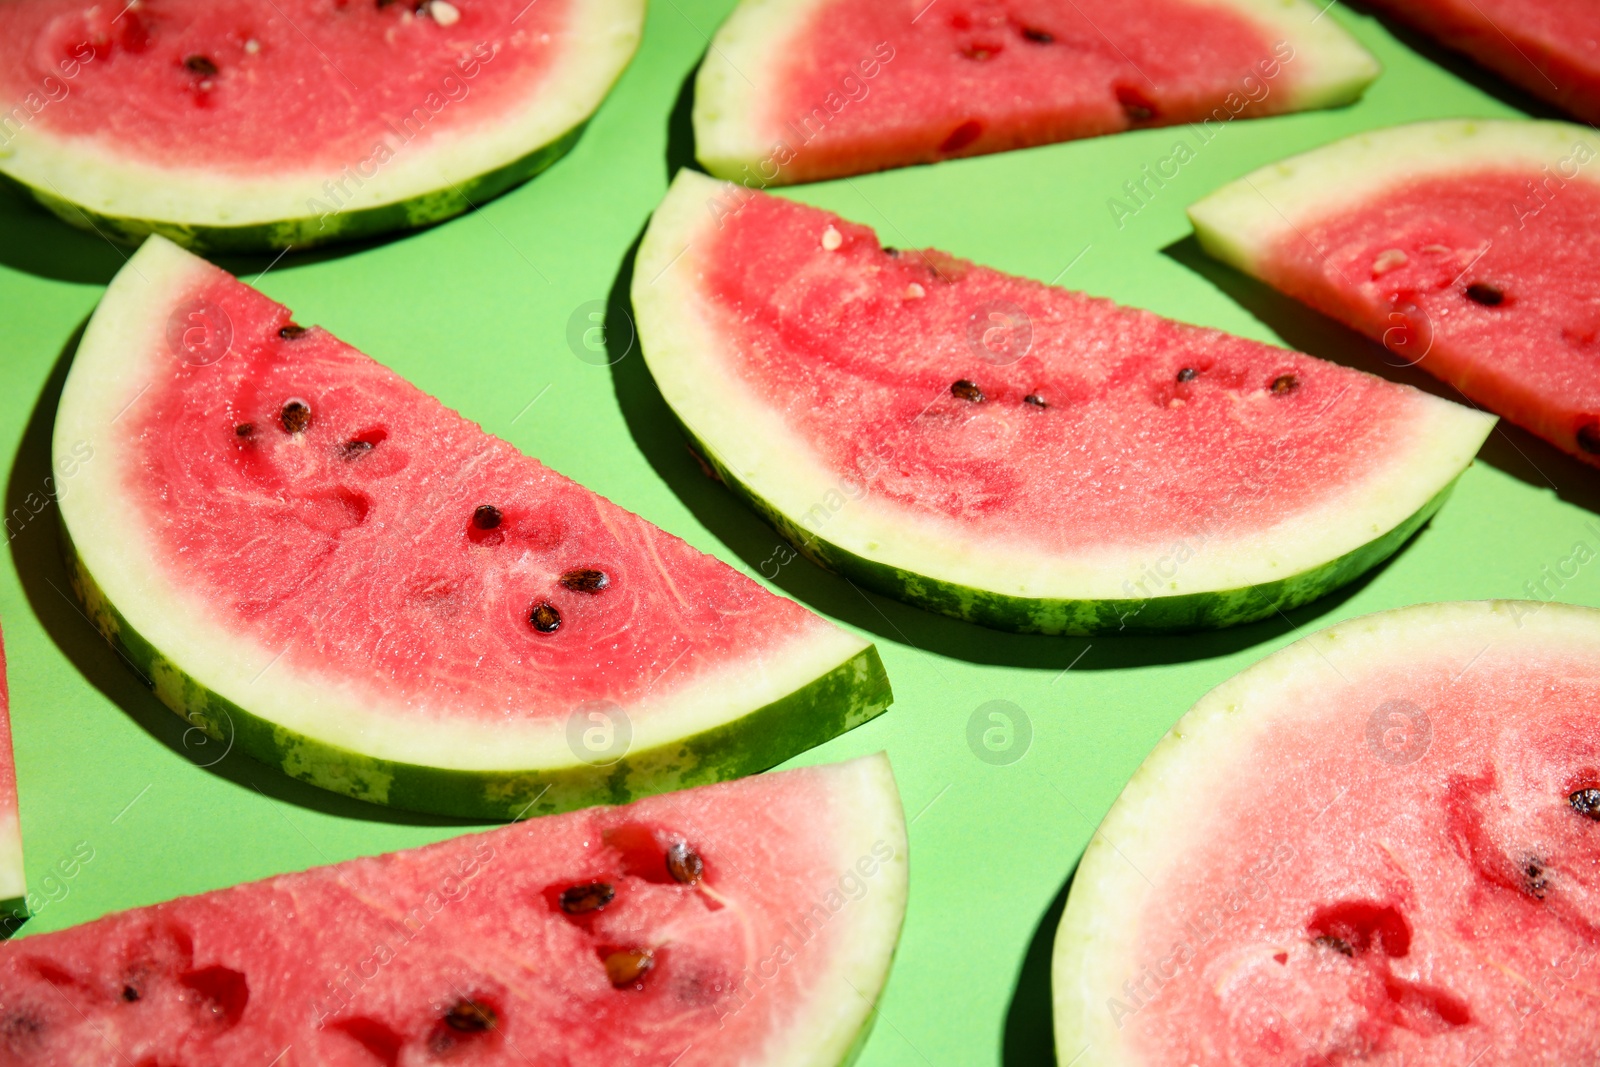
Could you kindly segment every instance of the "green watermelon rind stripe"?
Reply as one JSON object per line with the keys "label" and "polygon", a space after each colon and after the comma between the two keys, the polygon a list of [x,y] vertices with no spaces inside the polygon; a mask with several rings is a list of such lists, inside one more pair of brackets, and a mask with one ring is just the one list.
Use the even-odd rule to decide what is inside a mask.
{"label": "green watermelon rind stripe", "polygon": [[336,241],[350,241],[434,224],[471,210],[543,171],[565,154],[580,137],[586,122],[512,162],[459,183],[375,207],[232,226],[133,218],[99,213],[1,172],[0,179],[71,225],[134,246],[156,233],[194,251],[215,254],[241,254],[273,249],[305,249]]}
{"label": "green watermelon rind stripe", "polygon": [[579,765],[554,769],[462,770],[387,760],[321,741],[254,714],[197,682],[137,632],[105,597],[62,528],[63,545],[71,583],[93,624],[149,685],[156,696],[206,739],[194,741],[196,761],[208,766],[234,748],[298,780],[358,799],[409,810],[476,819],[501,820],[556,813],[599,804],[623,804],[648,795],[740,777],[766,770],[878,716],[893,698],[877,648],[870,645],[800,688],[734,720],[651,748],[628,752],[620,761],[602,766]]}

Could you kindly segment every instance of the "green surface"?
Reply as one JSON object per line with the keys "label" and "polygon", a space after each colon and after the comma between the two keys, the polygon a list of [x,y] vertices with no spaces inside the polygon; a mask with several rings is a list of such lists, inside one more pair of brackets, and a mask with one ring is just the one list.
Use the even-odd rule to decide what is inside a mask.
{"label": "green surface", "polygon": [[[1600,567],[1553,578],[1579,539],[1600,546],[1600,480],[1593,471],[1503,424],[1433,522],[1389,563],[1332,597],[1273,620],[1213,635],[1050,639],[998,633],[865,594],[793,554],[755,514],[697,470],[634,349],[608,369],[604,352],[577,359],[567,337],[584,338],[589,310],[610,307],[612,342],[622,351],[631,248],[667,182],[668,161],[688,158],[688,101],[683,88],[726,4],[667,0],[652,8],[639,56],[570,154],[533,181],[477,212],[396,242],[284,258],[258,284],[308,323],[322,324],[552,466],[697,544],[878,641],[898,698],[888,714],[804,756],[811,763],[888,748],[911,822],[912,895],[904,936],[862,1065],[1050,1063],[1048,959],[1063,887],[1097,822],[1156,739],[1207,689],[1290,639],[1348,616],[1424,600],[1528,595],[1531,582],[1572,601],[1600,606]],[[59,928],[119,908],[452,835],[461,827],[341,800],[204,741],[149,695],[71,603],[50,504],[49,430],[67,353],[123,252],[0,193],[0,444],[11,459],[6,491],[11,563],[0,575],[29,880],[37,899],[26,933]],[[1389,68],[1360,104],[1341,111],[1229,124],[1119,230],[1106,201],[1191,133],[1157,130],[789,190],[788,194],[874,225],[897,246],[932,245],[1003,268],[1326,356],[1445,393],[1421,372],[1390,369],[1372,346],[1200,255],[1182,211],[1190,201],[1261,164],[1365,128],[1432,117],[1513,114],[1500,99],[1408,49],[1376,23],[1336,5],[1326,16],[1351,26]],[[1010,765],[978,758],[968,740],[988,727],[1006,700],[1028,716],[1029,749]],[[249,279],[268,261],[227,261]]]}

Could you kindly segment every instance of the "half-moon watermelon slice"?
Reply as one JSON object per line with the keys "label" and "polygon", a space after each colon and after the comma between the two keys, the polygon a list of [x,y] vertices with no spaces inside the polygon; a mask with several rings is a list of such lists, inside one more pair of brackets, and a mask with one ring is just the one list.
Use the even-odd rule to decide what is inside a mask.
{"label": "half-moon watermelon slice", "polygon": [[1591,130],[1565,123],[1449,119],[1365,133],[1264,168],[1217,191],[1189,209],[1199,240],[1211,254],[1381,342],[1479,403],[1592,464],[1600,465],[1600,280],[1592,269],[1600,254],[1600,141]]}
{"label": "half-moon watermelon slice", "polygon": [[1386,558],[1430,516],[1491,429],[1491,418],[1348,368],[970,264],[942,253],[885,250],[871,231],[827,212],[685,171],[657,210],[640,251],[632,294],[644,354],[664,396],[710,463],[804,553],[854,580],[928,609],[1006,629],[1053,633],[1206,628],[1258,619],[1326,593]]}
{"label": "half-moon watermelon slice", "polygon": [[8,934],[27,916],[26,885],[19,817],[17,785],[10,721],[9,691],[4,646],[0,643],[0,924]]}
{"label": "half-moon watermelon slice", "polygon": [[1101,0],[1064,3],[1033,0],[743,0],[714,37],[697,78],[693,120],[698,158],[711,173],[753,187],[808,181],[1163,125],[1198,123],[1213,129],[1233,119],[1345,104],[1356,99],[1380,71],[1375,59],[1308,0]]}
{"label": "half-moon watermelon slice", "polygon": [[59,457],[89,443],[95,457],[61,505],[76,585],[94,621],[166,703],[200,730],[304,781],[370,801],[432,812],[502,818],[612,801],[762,770],[876,716],[892,699],[876,648],[518,452],[323,330],[293,324],[288,310],[205,261],[153,236],[113,281],[88,327],[63,389],[53,443]]}
{"label": "half-moon watermelon slice", "polygon": [[1600,992],[1594,972],[1600,948],[1600,737],[1593,710],[1600,701],[1600,612],[1554,603],[1500,601],[1415,606],[1349,621],[1288,646],[1208,693],[1157,745],[1106,817],[1078,867],[1055,943],[1053,971],[1057,1047],[1061,1064],[1167,1067],[1174,1064],[1464,1064],[1566,1067],[1600,1058]]}
{"label": "half-moon watermelon slice", "polygon": [[194,248],[228,252],[306,246],[432,223],[474,207],[546,167],[567,149],[635,51],[643,18],[644,0],[141,0],[92,4],[85,0],[18,0],[0,5],[0,98],[14,105],[0,116],[0,171],[69,223],[133,243],[152,231]]}
{"label": "half-moon watermelon slice", "polygon": [[424,1064],[715,1067],[835,1067],[860,1039],[887,974],[906,904],[907,856],[904,819],[888,761],[880,755],[650,798],[625,807],[590,809],[115,914],[76,928],[18,940],[0,960],[0,1062],[46,1067],[117,1063],[169,1067],[419,1067]]}

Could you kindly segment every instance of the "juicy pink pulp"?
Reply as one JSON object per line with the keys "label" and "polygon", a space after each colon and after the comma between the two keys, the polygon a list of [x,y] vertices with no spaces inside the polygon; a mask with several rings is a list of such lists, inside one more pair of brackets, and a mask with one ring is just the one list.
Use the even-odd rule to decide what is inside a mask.
{"label": "juicy pink pulp", "polygon": [[798,155],[789,163],[780,151],[773,160],[791,180],[806,180],[1099,135],[1139,127],[1200,122],[1219,109],[1218,119],[1280,111],[1294,81],[1294,65],[1257,26],[1226,6],[1192,0],[1152,0],[1067,4],[1040,0],[901,0],[829,0],[819,6],[784,57],[779,92],[764,107],[761,128]]}
{"label": "juicy pink pulp", "polygon": [[576,0],[462,0],[452,6],[460,18],[448,26],[418,9],[414,0],[380,4],[370,0],[103,0],[17,0],[0,5],[0,93],[23,108],[0,133],[8,138],[31,123],[62,136],[89,138],[111,152],[159,167],[201,166],[249,177],[320,167],[336,180],[346,166],[365,179],[372,169],[446,131],[457,133],[500,120],[526,103],[562,49],[576,46],[568,26]]}
{"label": "juicy pink pulp", "polygon": [[[221,1064],[341,1067],[531,1063],[586,1067],[678,1063],[709,1067],[746,1063],[813,993],[844,938],[842,911],[872,892],[892,842],[862,857],[839,857],[831,829],[861,816],[844,808],[826,769],[804,769],[541,819],[413,850],[290,875],[109,916],[84,926],[11,942],[0,953],[0,1064],[57,1067],[89,1063],[205,1067]],[[615,895],[600,909],[570,914],[560,903],[565,890],[600,884]],[[604,961],[615,952],[653,952],[651,967],[614,986]],[[666,865],[666,851],[681,841],[703,861],[701,881],[681,883]],[[474,1028],[471,1008],[452,1025],[446,1016],[464,1002],[486,1009],[494,1026]]]}
{"label": "juicy pink pulp", "polygon": [[[1481,404],[1593,463],[1600,463],[1600,279],[1593,267],[1600,258],[1600,188],[1587,180],[1567,180],[1536,171],[1494,171],[1416,180],[1385,191],[1361,206],[1302,223],[1264,256],[1261,271],[1273,284],[1378,339]],[[1569,179],[1580,163],[1568,163]]]}
{"label": "juicy pink pulp", "polygon": [[[370,694],[376,707],[483,720],[560,719],[585,700],[642,701],[671,693],[703,671],[777,648],[826,624],[798,605],[771,595],[733,569],[526,457],[320,328],[285,338],[289,310],[214,267],[201,286],[177,303],[168,336],[177,346],[144,355],[153,381],[118,423],[127,453],[122,489],[136,506],[160,572],[222,632],[255,642],[265,664],[282,649],[284,665],[326,675]],[[206,324],[227,323],[232,346],[219,361],[198,341]],[[499,513],[497,526],[475,518],[485,504]]]}
{"label": "juicy pink pulp", "polygon": [[1563,651],[1535,657],[1490,646],[1464,670],[1477,648],[1460,648],[1458,656],[1423,657],[1349,684],[1306,688],[1283,699],[1327,709],[1323,725],[1312,730],[1299,721],[1268,731],[1236,763],[1225,785],[1202,798],[1207,825],[1191,837],[1194,850],[1161,881],[1139,923],[1138,954],[1108,985],[1128,980],[1105,1005],[1151,1064],[1307,1065],[1351,1063],[1565,1065],[1593,1062],[1600,1051],[1600,989],[1593,980],[1600,957],[1600,825],[1568,798],[1600,785],[1600,734],[1594,727],[1600,671],[1592,655]]}
{"label": "juicy pink pulp", "polygon": [[994,271],[935,252],[888,252],[869,229],[819,210],[761,193],[751,197],[704,238],[702,293],[727,339],[720,349],[749,389],[770,402],[842,484],[860,483],[876,499],[971,527],[994,539],[1049,553],[1171,543],[1176,538],[1254,533],[1319,503],[1390,460],[1409,441],[1407,421],[1420,396],[1383,380],[1305,356]]}
{"label": "juicy pink pulp", "polygon": [[9,709],[9,688],[6,674],[7,666],[3,643],[0,643],[0,814],[15,817],[18,810],[17,787]]}

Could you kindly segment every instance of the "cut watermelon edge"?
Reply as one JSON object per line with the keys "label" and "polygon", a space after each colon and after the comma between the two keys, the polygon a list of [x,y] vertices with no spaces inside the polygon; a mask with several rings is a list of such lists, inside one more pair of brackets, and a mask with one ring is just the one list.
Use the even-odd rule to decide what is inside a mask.
{"label": "cut watermelon edge", "polygon": [[[155,368],[127,355],[134,351],[162,359],[165,317],[211,266],[159,237],[151,237],[113,281],[88,325],[62,392],[53,441],[58,455],[91,441],[96,461],[79,467],[78,484],[61,502],[62,542],[74,585],[93,623],[145,678],[159,699],[223,750],[232,745],[298,779],[363,800],[444,814],[499,818],[608,803],[764,770],[877,716],[893,699],[876,647],[824,621],[762,655],[707,672],[673,691],[652,690],[649,705],[631,707],[632,745],[620,762],[598,766],[586,763],[570,748],[561,719],[517,723],[431,721],[400,708],[372,707],[370,696],[347,691],[339,680],[274,662],[284,652],[243,636],[230,636],[212,622],[204,600],[154,569],[155,549],[144,535],[111,426],[154,378]],[[202,747],[196,759],[222,758],[217,750]],[[267,685],[257,685],[265,667],[273,672]]]}
{"label": "cut watermelon edge", "polygon": [[437,222],[473,207],[548,167],[574,144],[582,129],[631,60],[642,31],[645,0],[584,0],[573,7],[585,20],[568,30],[575,44],[539,81],[522,112],[439,133],[426,144],[409,145],[339,205],[332,204],[324,184],[340,175],[325,167],[267,178],[195,168],[164,167],[117,158],[112,150],[90,138],[57,136],[36,122],[19,131],[0,163],[0,175],[68,223],[133,245],[152,232],[199,251],[242,252],[317,245]]}
{"label": "cut watermelon edge", "polygon": [[[695,288],[695,246],[709,243],[709,231],[738,199],[752,194],[693,172],[682,171],[657,211],[638,254],[632,296],[644,356],[653,378],[692,443],[725,480],[807,556],[863,584],[930,610],[1007,630],[1079,635],[1120,630],[1160,632],[1234,625],[1262,618],[1313,599],[1350,580],[1394,552],[1439,507],[1494,425],[1493,417],[1417,392],[1419,411],[1407,428],[1411,447],[1395,449],[1386,466],[1315,508],[1247,539],[1212,541],[1182,567],[1159,597],[1130,593],[1129,588],[1170,546],[1124,546],[1070,559],[970,535],[949,523],[889,504],[874,510],[865,499],[851,501],[829,514],[822,531],[808,531],[799,521],[838,489],[839,480],[783,422],[781,412],[731,375]],[[995,559],[1006,560],[1005,575],[996,574]]]}
{"label": "cut watermelon edge", "polygon": [[[1154,895],[1167,870],[1183,860],[1210,808],[1205,799],[1260,736],[1315,706],[1281,699],[1281,695],[1368,674],[1378,666],[1410,664],[1430,644],[1459,651],[1463,670],[1488,642],[1545,651],[1560,645],[1591,651],[1600,645],[1600,610],[1553,602],[1499,600],[1416,604],[1353,618],[1295,641],[1238,673],[1203,696],[1156,744],[1115,801],[1087,845],[1072,878],[1070,895],[1054,940],[1051,981],[1057,1053],[1063,1063],[1074,1059],[1078,1067],[1109,1067],[1141,1062],[1106,1008],[1107,990],[1118,995],[1137,951],[1140,915],[1155,904]],[[1302,728],[1317,729],[1321,720],[1309,720]]]}
{"label": "cut watermelon edge", "polygon": [[[742,0],[713,36],[696,78],[693,123],[697,159],[710,174],[757,188],[788,183],[783,171],[767,180],[761,166],[773,157],[775,143],[782,139],[773,118],[760,110],[777,96],[786,73],[785,57],[792,51],[793,39],[823,6],[838,0]],[[1319,6],[1307,0],[1218,0],[1218,4],[1255,23],[1274,43],[1281,41],[1293,46],[1295,79],[1274,97],[1274,113],[1337,107],[1356,101],[1381,72],[1380,63],[1332,18],[1321,18]]]}

